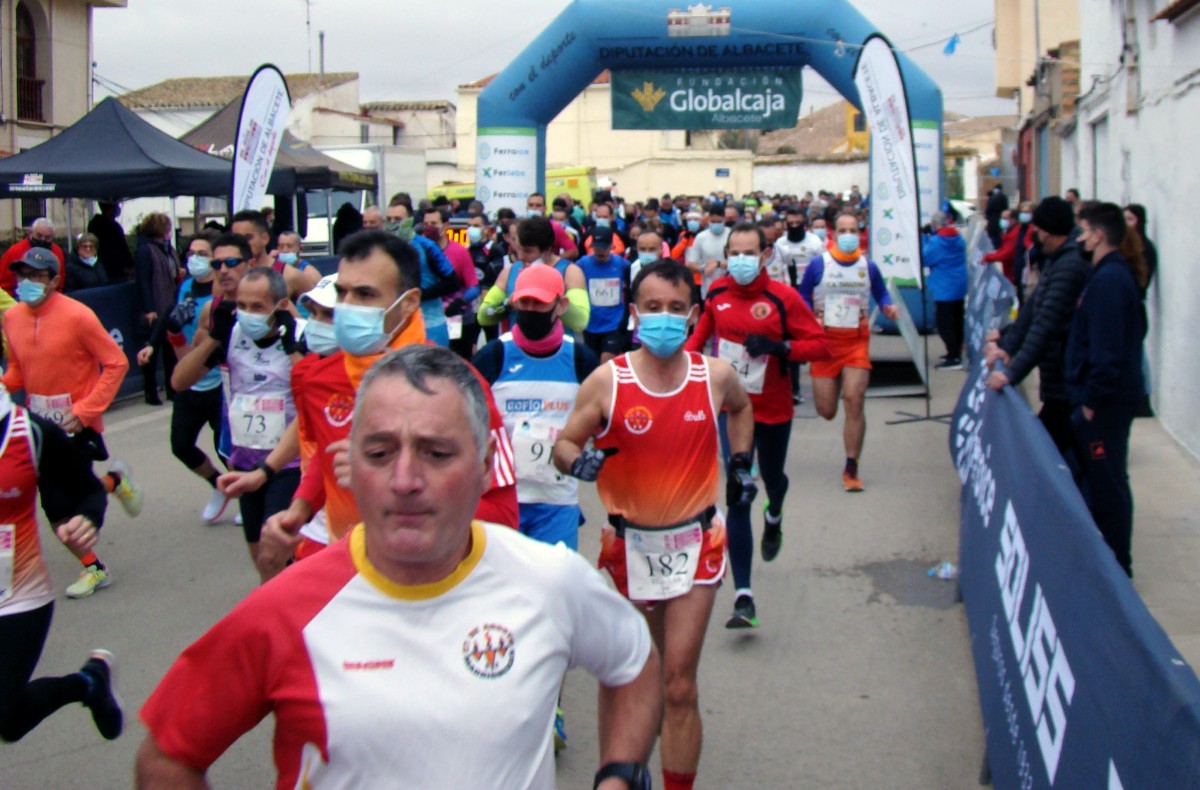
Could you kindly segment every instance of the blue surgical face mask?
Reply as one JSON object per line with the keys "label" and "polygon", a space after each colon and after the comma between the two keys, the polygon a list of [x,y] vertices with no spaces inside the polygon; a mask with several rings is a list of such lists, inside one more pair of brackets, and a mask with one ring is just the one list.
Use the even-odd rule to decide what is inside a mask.
{"label": "blue surgical face mask", "polygon": [[1011,222],[1006,218],[1001,218],[999,221],[999,226],[1002,231],[1005,231],[1009,229]]}
{"label": "blue surgical face mask", "polygon": [[729,273],[736,283],[744,286],[753,282],[759,273],[760,267],[759,257],[752,255],[741,254],[730,256],[727,263]]}
{"label": "blue surgical face mask", "polygon": [[719,222],[710,222],[708,228],[713,234],[718,235],[722,234],[725,230],[725,226],[723,220]]}
{"label": "blue surgical face mask", "polygon": [[386,314],[396,307],[407,295],[417,289],[409,289],[387,308],[351,305],[339,303],[335,308],[334,315],[335,334],[339,347],[352,356],[367,356],[379,353],[385,349],[393,338],[402,328],[404,324],[398,325],[390,335],[385,335],[384,328]]}
{"label": "blue surgical face mask", "polygon": [[336,337],[335,328],[333,324],[310,320],[305,324],[304,337],[309,351],[322,356],[327,356],[338,349],[338,343]]}
{"label": "blue surgical face mask", "polygon": [[839,250],[845,254],[851,254],[857,251],[859,247],[859,236],[856,234],[839,234],[837,238],[837,245]]}
{"label": "blue surgical face mask", "polygon": [[271,330],[270,315],[251,313],[238,309],[236,313],[236,321],[239,328],[246,336],[255,341],[263,339]]}
{"label": "blue surgical face mask", "polygon": [[646,265],[653,263],[659,258],[655,253],[651,252],[638,251],[637,255],[639,263]]}
{"label": "blue surgical face mask", "polygon": [[280,252],[277,257],[279,261],[287,265],[295,265],[298,260],[298,254],[293,252]]}
{"label": "blue surgical face mask", "polygon": [[88,257],[80,257],[79,260],[86,265],[90,267],[94,267],[98,260],[98,256],[92,256]]}
{"label": "blue surgical face mask", "polygon": [[1018,216],[1019,222],[1022,224],[1028,224],[1032,222],[1032,212],[1021,212]]}
{"label": "blue surgical face mask", "polygon": [[207,257],[198,255],[190,255],[187,261],[187,266],[189,274],[196,279],[200,279],[205,277],[212,272],[211,259]]}
{"label": "blue surgical face mask", "polygon": [[688,231],[694,234],[695,233],[699,232],[701,226],[701,222],[697,220],[688,220],[687,225]]}
{"label": "blue surgical face mask", "polygon": [[45,295],[47,288],[46,284],[26,279],[24,280],[19,280],[16,288],[16,292],[19,300],[23,303],[30,305],[36,304],[42,300]]}
{"label": "blue surgical face mask", "polygon": [[606,228],[611,227],[611,219],[606,217],[607,218],[596,218],[595,223],[596,227]]}
{"label": "blue surgical face mask", "polygon": [[475,226],[469,226],[467,229],[467,234],[469,242],[472,245],[478,244],[483,239],[483,229]]}
{"label": "blue surgical face mask", "polygon": [[827,232],[825,228],[814,228],[812,232],[823,242],[827,239]]}
{"label": "blue surgical face mask", "polygon": [[638,336],[642,344],[655,356],[661,358],[668,358],[681,348],[687,337],[688,315],[679,315],[663,312],[662,313],[638,314]]}

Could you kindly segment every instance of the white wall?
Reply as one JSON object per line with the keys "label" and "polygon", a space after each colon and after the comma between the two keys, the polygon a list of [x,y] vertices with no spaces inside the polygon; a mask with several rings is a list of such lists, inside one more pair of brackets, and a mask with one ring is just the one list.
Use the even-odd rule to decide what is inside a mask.
{"label": "white wall", "polygon": [[854,185],[870,184],[868,161],[864,160],[844,163],[828,163],[800,162],[785,164],[759,164],[754,167],[752,190],[761,190],[768,194],[791,194],[802,195],[808,191],[816,192],[823,189],[836,192],[847,191]]}
{"label": "white wall", "polygon": [[1121,50],[1120,4],[1105,0],[1081,0],[1082,66],[1081,91],[1089,92],[1093,75],[1111,79],[1081,98],[1075,142],[1079,189],[1085,198],[1142,203],[1148,210],[1148,235],[1159,250],[1159,271],[1148,298],[1150,325],[1146,346],[1151,364],[1154,406],[1164,426],[1191,452],[1200,456],[1200,411],[1195,383],[1200,380],[1200,358],[1192,340],[1200,320],[1200,279],[1195,276],[1194,254],[1200,247],[1200,223],[1188,221],[1186,212],[1195,204],[1195,174],[1200,171],[1200,151],[1194,143],[1196,118],[1200,118],[1200,82],[1194,70],[1200,59],[1200,14],[1194,12],[1177,24],[1147,21],[1154,12],[1148,3],[1136,2],[1136,37],[1142,66],[1139,80],[1131,80],[1127,71],[1116,69]]}

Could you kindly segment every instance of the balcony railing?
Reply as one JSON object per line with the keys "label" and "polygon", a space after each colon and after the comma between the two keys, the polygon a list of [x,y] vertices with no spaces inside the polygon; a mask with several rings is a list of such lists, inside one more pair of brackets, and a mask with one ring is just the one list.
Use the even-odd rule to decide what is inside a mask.
{"label": "balcony railing", "polygon": [[43,92],[44,80],[25,77],[17,77],[17,113],[18,119],[45,122],[43,111]]}

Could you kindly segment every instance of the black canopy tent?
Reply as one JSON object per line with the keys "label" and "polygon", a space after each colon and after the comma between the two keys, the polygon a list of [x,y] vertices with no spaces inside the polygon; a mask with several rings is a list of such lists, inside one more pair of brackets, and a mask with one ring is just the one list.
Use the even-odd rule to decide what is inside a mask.
{"label": "black canopy tent", "polygon": [[[295,171],[295,185],[298,190],[313,191],[329,189],[336,191],[376,191],[377,179],[375,172],[358,169],[314,149],[285,130],[280,145],[276,161],[276,169],[291,169]],[[241,100],[240,96],[181,137],[180,141],[209,154],[230,158],[234,149]]]}
{"label": "black canopy tent", "polygon": [[[37,146],[0,161],[0,198],[87,198],[100,200],[142,197],[228,196],[231,184],[231,161],[203,153],[157,129],[110,96],[70,127]],[[295,191],[295,170],[277,167],[267,190],[276,195],[290,195]]]}

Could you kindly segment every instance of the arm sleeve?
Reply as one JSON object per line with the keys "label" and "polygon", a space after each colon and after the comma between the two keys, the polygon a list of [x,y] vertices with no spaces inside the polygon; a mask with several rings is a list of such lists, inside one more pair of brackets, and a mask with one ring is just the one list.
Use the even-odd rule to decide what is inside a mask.
{"label": "arm sleeve", "polygon": [[506,299],[506,292],[497,284],[491,287],[480,304],[476,314],[477,322],[482,326],[492,326],[498,324],[506,311],[503,306]]}
{"label": "arm sleeve", "polygon": [[983,256],[983,262],[987,263],[1011,261],[1016,251],[1017,237],[1019,228],[1014,228],[1006,232],[1002,239],[1000,248]]}
{"label": "arm sleeve", "polygon": [[92,464],[58,426],[30,412],[28,415],[40,430],[40,457],[38,465],[38,486],[44,512],[51,524],[56,524],[78,515],[86,517],[98,528],[103,525],[107,502],[107,496],[103,485],[92,472]]}
{"label": "arm sleeve", "polygon": [[101,374],[91,392],[84,398],[73,404],[72,411],[85,426],[91,427],[111,404],[117,393],[128,369],[129,363],[124,353],[89,309],[76,324],[86,347],[102,366]]}
{"label": "arm sleeve", "polygon": [[893,301],[888,291],[879,269],[873,262],[868,262],[869,275],[872,295],[876,301],[881,306],[893,305]]}
{"label": "arm sleeve", "polygon": [[301,479],[292,499],[302,499],[309,504],[314,514],[325,506],[326,495],[323,472],[318,458],[324,452],[324,448],[318,448],[314,456],[303,471]]}
{"label": "arm sleeve", "polygon": [[796,298],[795,304],[789,305],[787,315],[787,324],[789,352],[787,358],[794,362],[830,359],[832,352],[826,334],[816,319],[812,311],[804,301]]}
{"label": "arm sleeve", "polygon": [[816,285],[820,282],[823,275],[824,263],[822,256],[815,256],[806,267],[804,275],[797,289],[800,295],[811,310],[814,306],[813,297]]}
{"label": "arm sleeve", "polygon": [[577,331],[582,331],[587,327],[590,317],[590,304],[587,292],[584,288],[571,288],[566,291],[568,307],[562,317],[562,322],[567,328]]}
{"label": "arm sleeve", "polygon": [[1010,381],[1015,384],[1021,381],[1039,362],[1055,336],[1064,334],[1064,328],[1068,327],[1080,295],[1087,281],[1088,269],[1069,260],[1060,260],[1050,269],[1038,289],[1046,288],[1038,302],[1036,313],[1032,316],[1029,328],[1016,352],[1011,354],[1012,359],[1008,366]]}

